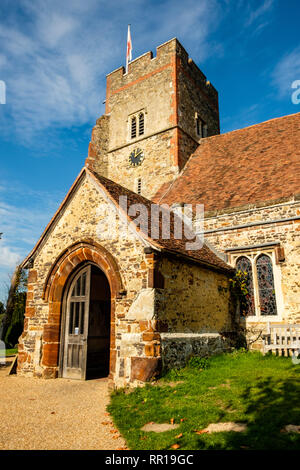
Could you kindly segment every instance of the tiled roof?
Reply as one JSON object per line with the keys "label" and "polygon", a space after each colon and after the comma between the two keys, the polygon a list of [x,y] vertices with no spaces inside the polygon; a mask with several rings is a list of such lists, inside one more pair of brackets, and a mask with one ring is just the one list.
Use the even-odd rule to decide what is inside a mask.
{"label": "tiled roof", "polygon": [[[113,200],[119,207],[119,196],[127,196],[127,216],[129,211],[129,207],[135,204],[141,204],[148,210],[146,211],[148,220],[141,218],[142,222],[137,227],[142,236],[146,237],[152,245],[164,250],[185,256],[203,264],[229,271],[233,269],[220,258],[204,243],[202,248],[197,250],[186,250],[186,243],[191,243],[195,238],[194,234],[186,229],[184,233],[188,236],[184,236],[180,239],[174,238],[174,221],[179,218],[171,212],[170,215],[170,239],[162,238],[162,221],[160,217],[159,222],[159,238],[153,238],[151,231],[151,205],[158,206],[151,201],[96,173],[90,170],[86,170],[95,177]],[[139,214],[134,214],[134,216],[129,216],[133,223]]]}
{"label": "tiled roof", "polygon": [[156,202],[169,204],[182,202],[195,204],[200,203],[204,204],[206,211],[220,210],[258,203],[273,201],[299,194],[300,166],[300,113],[275,119],[243,129],[207,138],[203,140],[195,152],[188,161],[182,172],[172,184],[162,186],[154,198]]}
{"label": "tiled roof", "polygon": [[[106,193],[109,198],[122,210],[119,204],[119,196],[127,196],[127,209],[126,213],[128,218],[128,211],[131,206],[135,204],[142,204],[147,208],[148,226],[148,230],[143,230],[144,222],[141,229],[135,224],[142,238],[146,239],[153,247],[192,259],[197,262],[209,267],[224,271],[230,271],[233,269],[214,253],[209,247],[205,245],[199,250],[186,250],[186,242],[193,242],[194,234],[190,234],[190,238],[175,239],[172,227],[174,227],[174,214],[171,212],[170,239],[163,239],[161,236],[156,239],[151,237],[151,206],[153,202],[88,169],[84,167],[74,182],[68,193],[58,209],[45,229],[43,233],[33,249],[24,260],[21,264],[22,267],[26,266],[29,260],[34,257],[39,247],[47,240],[47,236],[55,222],[66,205],[70,197],[77,189],[80,182],[85,175],[92,177]],[[139,214],[133,214],[135,215],[130,217],[132,223]],[[160,227],[159,234],[161,235],[161,221],[160,219]]]}

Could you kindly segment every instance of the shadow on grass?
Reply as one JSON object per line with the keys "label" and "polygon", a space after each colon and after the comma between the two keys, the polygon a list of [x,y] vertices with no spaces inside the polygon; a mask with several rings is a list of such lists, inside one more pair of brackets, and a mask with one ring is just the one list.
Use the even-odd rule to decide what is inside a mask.
{"label": "shadow on grass", "polygon": [[246,388],[240,397],[245,405],[245,412],[247,424],[247,431],[240,433],[233,432],[217,433],[200,437],[198,441],[199,449],[275,449],[283,449],[300,450],[300,435],[295,433],[282,433],[281,431],[285,425],[291,424],[300,425],[300,414],[299,401],[300,393],[299,378],[290,378],[281,380],[275,379],[270,376],[258,381],[252,386]]}

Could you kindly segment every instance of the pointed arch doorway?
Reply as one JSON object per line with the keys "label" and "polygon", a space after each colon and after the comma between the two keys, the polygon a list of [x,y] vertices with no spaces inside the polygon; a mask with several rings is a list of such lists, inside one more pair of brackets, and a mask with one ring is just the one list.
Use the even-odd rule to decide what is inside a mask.
{"label": "pointed arch doorway", "polygon": [[104,273],[95,265],[90,263],[78,269],[70,278],[67,284],[63,304],[63,317],[61,337],[60,370],[59,375],[64,378],[84,380],[109,376],[110,340],[111,293],[109,283]]}

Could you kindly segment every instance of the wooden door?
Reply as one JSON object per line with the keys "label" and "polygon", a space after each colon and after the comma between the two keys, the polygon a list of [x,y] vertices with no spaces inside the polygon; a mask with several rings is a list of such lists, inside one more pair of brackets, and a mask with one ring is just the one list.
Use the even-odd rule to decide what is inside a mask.
{"label": "wooden door", "polygon": [[67,295],[66,304],[63,359],[62,370],[62,377],[67,378],[84,380],[86,376],[87,350],[87,346],[89,319],[89,306],[90,288],[91,266],[89,265],[77,274],[71,284]]}

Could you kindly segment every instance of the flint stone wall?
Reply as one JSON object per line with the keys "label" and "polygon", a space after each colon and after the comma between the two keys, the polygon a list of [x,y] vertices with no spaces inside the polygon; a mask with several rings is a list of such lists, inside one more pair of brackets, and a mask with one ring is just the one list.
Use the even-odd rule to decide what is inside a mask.
{"label": "flint stone wall", "polygon": [[[267,203],[236,208],[229,208],[214,213],[210,212],[205,214],[204,228],[206,232],[205,239],[220,252],[226,254],[228,263],[234,265],[233,255],[247,253],[233,249],[249,247],[250,252],[253,246],[262,246],[256,250],[265,251],[269,247],[277,243],[281,250],[281,258],[276,260],[273,266],[273,271],[277,281],[275,285],[276,289],[278,315],[269,320],[274,323],[300,323],[300,293],[299,289],[300,269],[300,205],[299,196],[287,200],[281,200]],[[247,318],[245,323],[248,330],[248,336],[252,340],[260,334],[266,332],[266,320],[261,317],[259,322],[254,318]],[[252,344],[253,348],[262,349],[262,343],[261,338]]]}
{"label": "flint stone wall", "polygon": [[193,334],[191,333],[161,333],[162,364],[164,371],[173,368],[178,369],[184,367],[189,359],[193,356],[203,357],[207,357],[220,354],[229,350],[229,346],[227,342],[220,334],[216,333]]}
{"label": "flint stone wall", "polygon": [[185,263],[181,260],[169,257],[170,258],[163,258],[160,262],[160,271],[164,279],[164,288],[156,300],[156,312],[157,318],[166,329],[162,332],[175,333],[219,333],[225,331],[230,331],[232,327],[232,302],[229,279],[232,274],[229,272],[225,273],[203,267],[195,263]]}

